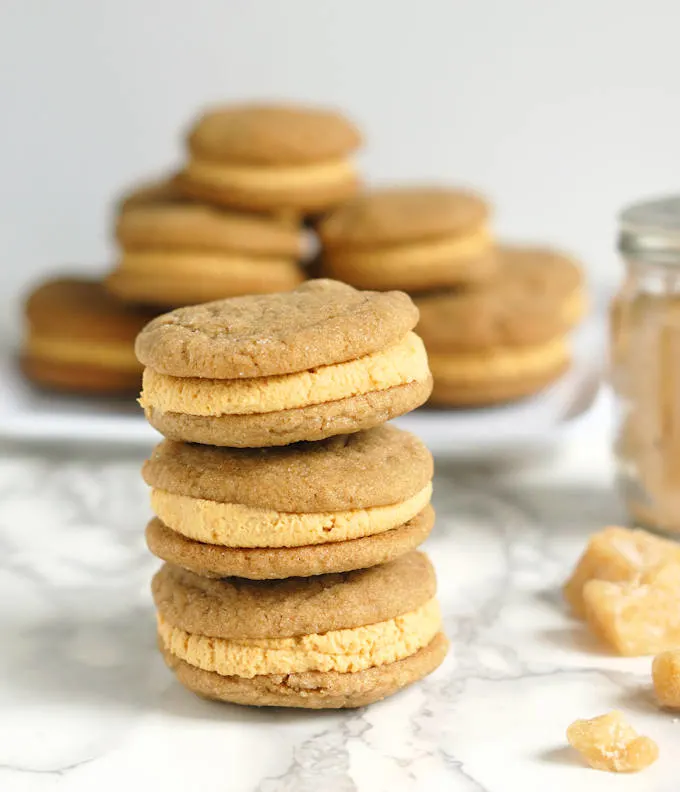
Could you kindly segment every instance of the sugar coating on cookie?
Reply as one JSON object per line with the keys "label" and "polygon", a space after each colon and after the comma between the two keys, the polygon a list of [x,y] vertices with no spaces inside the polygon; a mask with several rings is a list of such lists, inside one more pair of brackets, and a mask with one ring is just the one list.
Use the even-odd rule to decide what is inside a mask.
{"label": "sugar coating on cookie", "polygon": [[44,282],[31,293],[26,302],[27,333],[22,350],[22,368],[30,379],[41,385],[61,390],[108,393],[133,392],[140,386],[142,368],[134,353],[134,338],[153,315],[146,311],[127,306],[108,295],[100,282],[75,276],[58,278]]}
{"label": "sugar coating on cookie", "polygon": [[[213,697],[251,704],[284,704],[288,706],[355,706],[380,698],[429,672],[442,660],[447,647],[441,633],[441,616],[434,596],[436,584],[430,564],[422,554],[411,553],[389,564],[343,575],[329,575],[272,582],[208,580],[166,564],[154,578],[153,591],[158,613],[159,640],[170,666],[185,672],[177,677],[194,689],[209,685]],[[308,694],[293,683],[287,692],[275,690],[282,675],[308,675],[317,681]],[[400,673],[398,664],[421,655],[410,673]],[[402,590],[392,588],[401,579]],[[263,682],[270,695],[263,696]]]}
{"label": "sugar coating on cookie", "polygon": [[[167,535],[158,527],[151,527],[151,543],[164,556],[182,565],[183,556],[196,568],[254,577],[269,577],[274,569],[300,570],[299,550],[317,573],[358,568],[376,553],[383,561],[409,550],[426,537],[432,522],[425,515],[431,497],[432,457],[416,437],[389,425],[348,436],[278,448],[256,450],[216,448],[163,441],[144,465],[143,476],[151,488],[151,504],[163,527],[181,536],[185,542]],[[251,566],[244,571],[244,554],[253,549],[262,551],[249,557]],[[383,534],[382,544],[368,541]],[[202,552],[210,545],[213,553]]]}
{"label": "sugar coating on cookie", "polygon": [[147,366],[140,401],[150,422],[170,439],[238,447],[278,445],[345,434],[376,426],[423,403],[432,388],[426,353],[421,340],[410,331],[417,321],[417,311],[409,297],[401,292],[360,292],[347,285],[327,280],[309,282],[290,293],[239,298],[173,311],[151,322],[136,340],[137,357]]}
{"label": "sugar coating on cookie", "polygon": [[213,108],[198,119],[188,135],[189,159],[182,173],[182,185],[188,193],[218,203],[250,209],[320,211],[336,205],[356,192],[359,184],[358,177],[349,157],[361,142],[360,134],[352,123],[337,112],[298,105],[252,104]]}
{"label": "sugar coating on cookie", "polygon": [[495,253],[487,225],[489,210],[482,198],[468,191],[430,187],[395,187],[365,193],[344,204],[325,218],[319,225],[324,272],[361,288],[399,288],[418,291],[488,279],[495,269]]}

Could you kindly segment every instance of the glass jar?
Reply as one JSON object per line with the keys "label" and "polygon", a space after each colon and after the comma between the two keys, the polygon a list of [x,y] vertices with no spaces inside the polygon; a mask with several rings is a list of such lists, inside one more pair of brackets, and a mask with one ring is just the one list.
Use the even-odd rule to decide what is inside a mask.
{"label": "glass jar", "polygon": [[611,381],[619,405],[619,420],[615,448],[620,488],[631,519],[635,524],[661,532],[680,535],[680,196],[633,205],[620,215],[619,249],[623,257],[626,270],[625,282],[611,304]]}

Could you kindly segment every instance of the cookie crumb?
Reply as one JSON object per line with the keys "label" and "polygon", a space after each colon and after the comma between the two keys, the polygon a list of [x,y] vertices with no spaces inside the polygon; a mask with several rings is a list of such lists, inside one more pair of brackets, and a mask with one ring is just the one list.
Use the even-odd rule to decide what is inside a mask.
{"label": "cookie crumb", "polygon": [[637,772],[653,764],[658,757],[658,745],[648,737],[641,736],[629,725],[620,711],[613,711],[591,719],[577,720],[567,728],[567,738],[570,745],[578,751],[589,765],[595,769],[613,772]]}

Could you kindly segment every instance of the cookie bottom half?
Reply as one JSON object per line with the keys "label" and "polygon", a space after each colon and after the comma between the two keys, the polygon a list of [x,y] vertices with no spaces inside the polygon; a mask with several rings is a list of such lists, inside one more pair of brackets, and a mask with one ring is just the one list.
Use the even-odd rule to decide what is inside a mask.
{"label": "cookie bottom half", "polygon": [[432,390],[432,378],[421,381],[414,381],[383,390],[300,408],[242,415],[198,416],[183,413],[163,412],[148,406],[145,411],[148,422],[167,438],[178,441],[191,442],[207,445],[235,447],[239,448],[281,446],[303,441],[315,441],[342,434],[349,434],[374,427],[412,410],[425,403]]}
{"label": "cookie bottom half", "polygon": [[385,665],[351,673],[313,671],[300,673],[255,676],[249,679],[235,676],[223,676],[190,665],[161,647],[165,661],[185,687],[205,698],[252,706],[273,706],[316,709],[357,708],[376,702],[421,679],[435,670],[444,660],[449,644],[443,633],[439,632],[427,645],[406,658]]}
{"label": "cookie bottom half", "polygon": [[298,547],[268,548],[232,548],[207,544],[187,538],[165,526],[157,517],[147,525],[146,540],[149,548],[157,557],[205,577],[239,577],[257,580],[280,579],[291,577],[308,577],[321,574],[343,572],[375,566],[395,559],[420,545],[428,536],[434,524],[434,510],[428,506],[415,517],[404,525],[380,534],[344,541]]}
{"label": "cookie bottom half", "polygon": [[453,407],[479,407],[496,405],[519,400],[535,395],[558,380],[565,374],[570,364],[566,362],[538,375],[527,376],[475,384],[462,382],[454,383],[435,381],[432,394],[429,402],[432,406]]}

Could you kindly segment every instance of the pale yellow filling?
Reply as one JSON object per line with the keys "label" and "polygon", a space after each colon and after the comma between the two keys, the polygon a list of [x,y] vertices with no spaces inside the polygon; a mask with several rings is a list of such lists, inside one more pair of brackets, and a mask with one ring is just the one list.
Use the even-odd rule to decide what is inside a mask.
{"label": "pale yellow filling", "polygon": [[545,344],[518,348],[493,348],[483,352],[450,354],[434,353],[429,356],[430,367],[435,381],[472,382],[496,381],[505,378],[514,378],[542,373],[567,361],[569,357],[568,346],[565,339],[557,338]]}
{"label": "pale yellow filling", "polygon": [[209,544],[240,548],[259,547],[295,547],[348,540],[383,533],[406,523],[423,510],[431,498],[432,486],[430,482],[426,487],[410,498],[397,504],[336,512],[304,513],[290,513],[258,508],[232,503],[222,503],[180,495],[157,489],[151,490],[151,504],[155,513],[168,527],[194,540]]}
{"label": "pale yellow filling", "polygon": [[356,176],[355,169],[348,159],[340,159],[319,163],[296,166],[255,166],[227,164],[191,158],[186,167],[187,176],[199,182],[225,188],[254,189],[259,191],[321,187],[354,180]]}
{"label": "pale yellow filling", "polygon": [[238,277],[247,278],[255,275],[260,277],[270,271],[277,275],[280,267],[298,269],[292,259],[283,257],[250,257],[234,253],[214,254],[216,253],[186,252],[181,253],[163,252],[128,253],[122,256],[119,265],[121,271],[145,275],[180,277],[190,279],[210,278],[223,280]]}
{"label": "pale yellow filling", "polygon": [[482,227],[469,234],[430,241],[366,250],[328,251],[327,260],[332,274],[345,277],[357,286],[376,287],[397,283],[405,287],[421,283],[426,276],[438,277],[444,273],[455,274],[457,264],[466,265],[490,251],[492,247],[492,238],[488,228]]}
{"label": "pale yellow filling", "polygon": [[225,676],[248,678],[266,674],[287,674],[311,671],[352,673],[398,661],[413,654],[429,644],[441,628],[441,616],[438,602],[433,598],[416,610],[386,621],[360,627],[285,638],[242,640],[215,638],[190,633],[169,624],[158,615],[158,633],[166,650],[193,666]]}
{"label": "pale yellow filling", "polygon": [[89,339],[71,339],[47,337],[31,333],[26,343],[26,353],[32,357],[68,364],[83,364],[128,371],[141,371],[142,367],[135,356],[133,341],[125,342],[96,341]]}
{"label": "pale yellow filling", "polygon": [[140,405],[161,411],[203,416],[267,413],[325,403],[394,387],[416,381],[425,381],[429,375],[427,356],[422,340],[410,331],[401,342],[384,350],[347,362],[292,374],[239,380],[220,380],[196,378],[181,378],[159,373],[149,368],[145,368]]}

